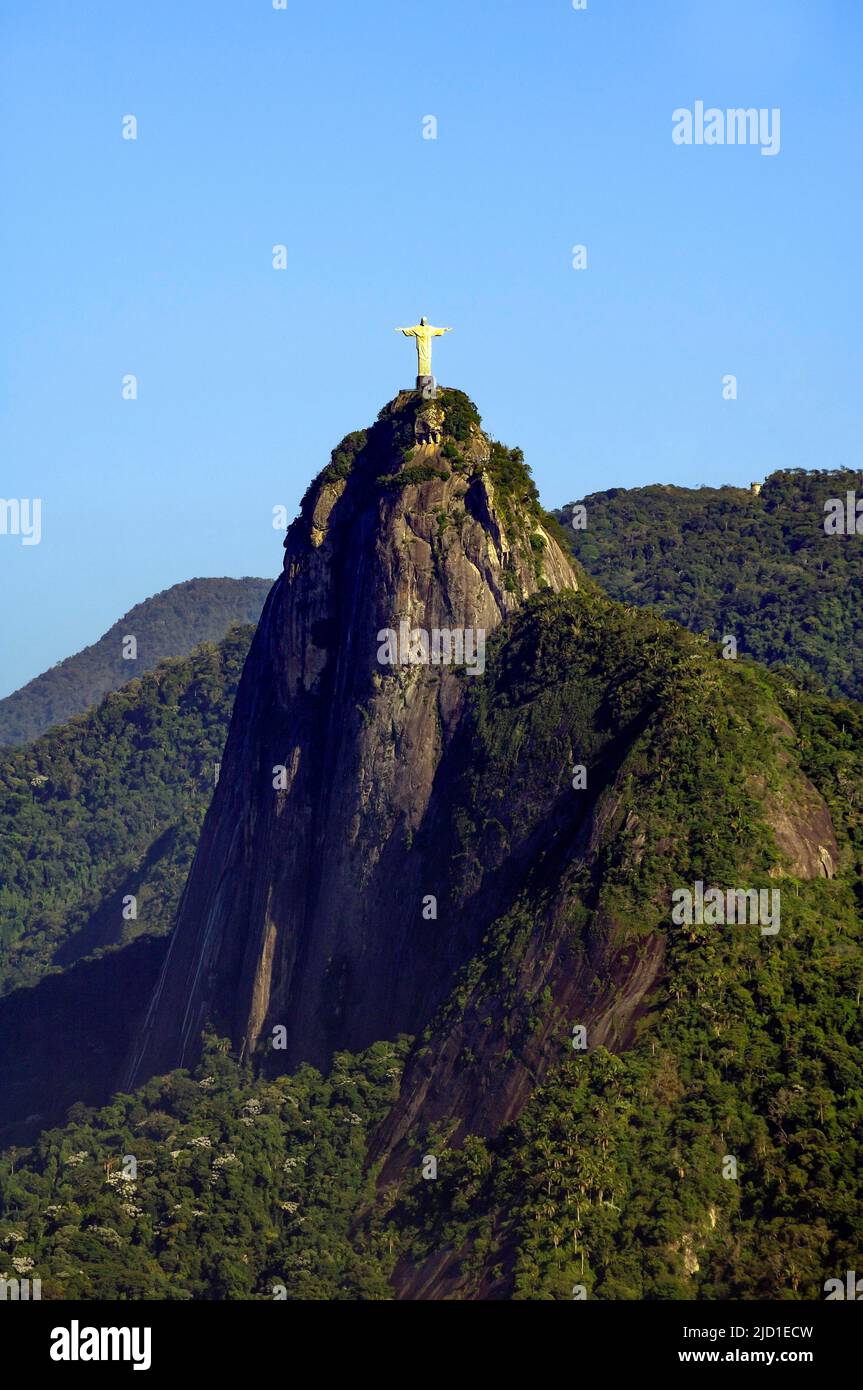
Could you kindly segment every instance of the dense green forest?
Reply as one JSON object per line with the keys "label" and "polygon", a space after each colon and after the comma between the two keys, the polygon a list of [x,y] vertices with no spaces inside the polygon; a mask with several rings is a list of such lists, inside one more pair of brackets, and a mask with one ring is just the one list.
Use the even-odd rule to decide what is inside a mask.
{"label": "dense green forest", "polygon": [[697,632],[707,632],[715,641],[729,633],[738,640],[739,650],[765,663],[786,665],[831,693],[863,698],[863,535],[825,535],[825,501],[860,492],[860,474],[847,470],[785,470],[768,475],[759,496],[735,487],[689,489],[658,485],[634,489],[613,488],[584,498],[586,529],[571,528],[572,503],[557,513],[576,558],[611,596],[630,604],[647,606]]}
{"label": "dense green forest", "polygon": [[[234,624],[256,624],[272,581],[257,578],[188,580],[159,593],[132,608],[95,643],[49,669],[0,702],[0,745],[20,745],[37,737],[51,727],[93,707],[104,695],[155,668],[163,660],[188,655],[199,643],[219,641]],[[135,659],[123,658],[123,640],[132,635],[137,643]]]}
{"label": "dense green forest", "polygon": [[[170,661],[106,697],[96,709],[72,720],[22,749],[0,753],[0,837],[4,849],[0,873],[0,993],[35,981],[48,969],[66,966],[82,956],[130,940],[142,933],[162,934],[170,930],[212,790],[231,715],[236,688],[254,629],[238,626],[219,645],[204,644],[192,656]],[[136,916],[129,905],[123,899],[134,895]]]}
{"label": "dense green forest", "polygon": [[311,1068],[264,1083],[235,1065],[214,1039],[194,1077],[179,1071],[153,1081],[134,1096],[120,1094],[100,1112],[75,1105],[69,1125],[43,1134],[31,1153],[8,1151],[0,1157],[0,1277],[41,1277],[43,1298],[128,1299],[250,1298],[333,1299],[390,1299],[383,1253],[372,1241],[358,1253],[350,1245],[351,1224],[359,1207],[370,1199],[373,1188],[364,1166],[367,1136],[396,1094],[405,1044],[377,1044],[360,1057],[338,1054],[327,1079]]}

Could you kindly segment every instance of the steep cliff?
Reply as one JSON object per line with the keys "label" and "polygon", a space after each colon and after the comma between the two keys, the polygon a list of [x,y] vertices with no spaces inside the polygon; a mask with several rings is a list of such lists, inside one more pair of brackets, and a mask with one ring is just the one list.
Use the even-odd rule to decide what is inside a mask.
{"label": "steep cliff", "polygon": [[422,828],[448,814],[443,759],[457,729],[467,691],[484,667],[484,641],[532,592],[579,587],[575,571],[549,533],[521,455],[489,441],[470,402],[460,392],[442,391],[434,401],[406,391],[389,404],[371,429],[347,437],[311,488],[287,536],[284,570],[269,597],[242,677],[217,791],[208,815],[161,980],[127,1078],[129,1082],[195,1059],[205,1023],[227,1033],[246,1056],[259,1050],[282,1028],[269,1062],[284,1069],[306,1059],[325,1066],[334,1047],[360,1048],[380,1038],[422,1027],[493,917],[491,901],[443,928],[422,917],[423,899],[440,893],[440,846]]}

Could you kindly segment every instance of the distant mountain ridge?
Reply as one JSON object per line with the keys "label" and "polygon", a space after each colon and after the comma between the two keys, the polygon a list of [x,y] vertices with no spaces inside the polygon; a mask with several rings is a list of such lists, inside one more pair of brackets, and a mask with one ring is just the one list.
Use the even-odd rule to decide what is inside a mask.
{"label": "distant mountain ridge", "polygon": [[[195,578],[173,586],[132,607],[97,641],[45,671],[0,701],[0,747],[25,744],[56,725],[95,706],[105,695],[149,671],[166,659],[186,656],[202,642],[219,642],[234,624],[256,624],[273,580],[248,577],[240,578]],[[123,639],[133,635],[138,646],[134,660],[123,657]]]}
{"label": "distant mountain ridge", "polygon": [[612,598],[652,610],[716,641],[733,634],[740,652],[769,665],[791,667],[800,681],[833,694],[863,700],[863,608],[858,600],[863,586],[863,536],[825,534],[825,502],[852,493],[863,497],[859,471],[794,469],[774,472],[764,481],[759,494],[738,487],[688,489],[660,484],[631,489],[613,488],[579,499],[586,512],[586,528],[572,530],[573,502],[553,513],[565,529],[573,555]]}

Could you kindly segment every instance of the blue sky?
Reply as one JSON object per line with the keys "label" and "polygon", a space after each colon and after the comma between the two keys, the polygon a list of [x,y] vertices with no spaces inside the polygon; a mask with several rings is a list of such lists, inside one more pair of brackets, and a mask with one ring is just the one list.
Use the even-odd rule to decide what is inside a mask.
{"label": "blue sky", "polygon": [[[436,376],[473,396],[491,434],[524,448],[547,506],[613,485],[747,483],[778,467],[858,466],[861,431],[861,6],[857,0],[592,0],[582,12],[568,0],[362,0],[289,0],[283,12],[266,0],[151,0],[139,5],[15,2],[5,5],[0,20],[0,254],[0,497],[43,499],[40,545],[0,534],[0,696],[98,636],[135,601],[193,575],[277,574],[283,536],[272,529],[272,507],[295,505],[344,432],[364,426],[416,372],[412,345],[392,331],[425,315],[456,330],[435,346]],[[765,158],[757,147],[678,147],[671,139],[673,110],[705,104],[781,109],[781,152]],[[722,376],[738,376],[738,400],[722,400]],[[124,374],[138,376],[138,400],[121,399]],[[287,270],[272,269],[272,246],[288,246]],[[138,140],[121,139],[122,118],[137,116]],[[573,245],[587,245],[588,269],[572,269]],[[424,116],[437,117],[437,140],[422,139]]]}

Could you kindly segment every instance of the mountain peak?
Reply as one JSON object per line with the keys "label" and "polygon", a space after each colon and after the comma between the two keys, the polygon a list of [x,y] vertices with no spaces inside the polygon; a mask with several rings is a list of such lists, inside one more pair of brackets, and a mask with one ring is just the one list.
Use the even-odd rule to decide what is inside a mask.
{"label": "mountain peak", "polygon": [[284,1027],[283,1063],[327,1063],[334,1048],[363,1046],[379,1037],[419,1029],[448,986],[452,959],[432,960],[414,945],[423,893],[433,891],[434,859],[410,850],[413,840],[433,810],[436,782],[474,678],[484,670],[486,638],[533,593],[579,588],[574,566],[557,544],[521,454],[486,437],[474,404],[460,391],[445,388],[430,400],[420,392],[399,392],[370,428],[346,435],[307,492],[285,540],[284,570],[268,599],[243,675],[222,767],[164,970],[131,1073],[133,1079],[194,1060],[204,1024],[213,1023],[248,1055]]}
{"label": "mountain peak", "polygon": [[[419,391],[402,391],[382,409],[372,427],[349,433],[333,450],[329,464],[317,475],[302,500],[300,514],[286,535],[285,572],[294,577],[307,554],[322,547],[328,560],[334,560],[346,536],[345,526],[354,530],[362,519],[366,543],[379,553],[385,537],[401,548],[409,531],[418,543],[417,565],[445,583],[461,550],[482,574],[496,599],[497,615],[487,615],[492,625],[537,588],[579,588],[575,563],[552,537],[557,523],[543,512],[531,474],[520,449],[509,449],[484,433],[477,408],[462,391],[441,387],[434,398],[427,398]],[[448,617],[467,625],[477,617],[466,593],[450,593]],[[424,587],[418,575],[414,591]]]}

